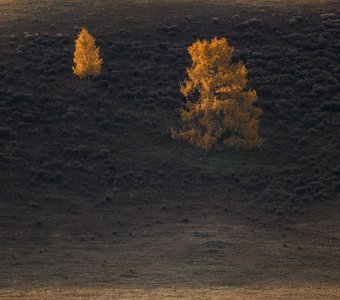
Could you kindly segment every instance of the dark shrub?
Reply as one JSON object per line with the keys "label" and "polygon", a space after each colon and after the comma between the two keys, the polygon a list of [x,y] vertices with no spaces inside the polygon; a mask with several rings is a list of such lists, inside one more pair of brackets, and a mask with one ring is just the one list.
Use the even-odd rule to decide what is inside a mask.
{"label": "dark shrub", "polygon": [[100,127],[104,130],[107,131],[111,129],[113,125],[112,122],[109,121],[109,120],[105,120],[100,123]]}
{"label": "dark shrub", "polygon": [[118,110],[117,111],[114,116],[114,121],[117,123],[125,123],[129,122],[131,118],[131,114],[127,111],[124,109],[122,108]]}
{"label": "dark shrub", "polygon": [[255,28],[259,29],[264,27],[264,22],[260,20],[257,18],[253,18],[236,25],[237,30],[238,29],[255,29]]}
{"label": "dark shrub", "polygon": [[321,104],[320,109],[323,111],[336,112],[340,112],[340,102],[330,101],[326,102],[325,102]]}
{"label": "dark shrub", "polygon": [[21,92],[13,94],[13,101],[18,102],[32,102],[33,100],[33,95],[29,93],[22,93]]}
{"label": "dark shrub", "polygon": [[107,149],[102,149],[98,152],[93,154],[92,157],[97,160],[103,160],[109,157],[110,155],[110,151]]}
{"label": "dark shrub", "polygon": [[68,112],[63,115],[63,119],[67,121],[69,121],[76,120],[77,118],[77,116],[74,112],[70,111]]}
{"label": "dark shrub", "polygon": [[15,138],[15,132],[9,127],[0,127],[0,139],[3,139],[10,140]]}

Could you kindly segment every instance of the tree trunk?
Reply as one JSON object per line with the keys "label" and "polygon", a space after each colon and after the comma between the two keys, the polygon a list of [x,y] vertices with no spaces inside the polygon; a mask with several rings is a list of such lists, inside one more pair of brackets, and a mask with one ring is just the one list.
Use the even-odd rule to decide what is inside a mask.
{"label": "tree trunk", "polygon": [[90,76],[87,76],[88,80],[88,88],[91,89],[91,81]]}

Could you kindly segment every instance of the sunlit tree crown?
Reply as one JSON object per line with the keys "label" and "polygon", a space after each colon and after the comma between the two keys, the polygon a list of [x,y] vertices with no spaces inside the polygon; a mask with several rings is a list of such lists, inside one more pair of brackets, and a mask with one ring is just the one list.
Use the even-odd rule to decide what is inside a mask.
{"label": "sunlit tree crown", "polygon": [[229,146],[239,148],[245,148],[260,147],[264,141],[258,134],[259,124],[259,118],[262,113],[261,109],[254,106],[253,103],[258,99],[255,90],[245,90],[247,83],[247,68],[240,62],[236,63],[232,63],[232,58],[234,50],[225,38],[219,39],[215,38],[210,41],[204,40],[202,41],[198,40],[187,49],[192,59],[192,66],[187,69],[187,78],[181,88],[181,92],[187,99],[187,103],[186,108],[181,110],[181,116],[183,123],[183,128],[180,132],[172,131],[172,137],[185,140],[206,150],[219,149]]}
{"label": "sunlit tree crown", "polygon": [[100,74],[103,61],[100,57],[100,52],[99,47],[96,47],[95,43],[95,39],[84,27],[79,34],[77,39],[75,43],[74,61],[74,65],[73,70],[74,74],[82,78],[92,76],[96,77]]}

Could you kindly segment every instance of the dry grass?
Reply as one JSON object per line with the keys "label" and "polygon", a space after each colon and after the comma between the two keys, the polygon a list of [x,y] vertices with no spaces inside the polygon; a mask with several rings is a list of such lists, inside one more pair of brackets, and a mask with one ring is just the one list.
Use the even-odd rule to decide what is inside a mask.
{"label": "dry grass", "polygon": [[240,299],[316,299],[324,299],[331,300],[340,298],[340,287],[330,286],[319,286],[317,287],[277,287],[256,289],[256,288],[198,288],[157,288],[153,289],[133,288],[43,288],[20,290],[12,290],[10,289],[0,290],[0,299],[58,299],[146,299],[150,300],[169,299],[231,299],[235,300]]}

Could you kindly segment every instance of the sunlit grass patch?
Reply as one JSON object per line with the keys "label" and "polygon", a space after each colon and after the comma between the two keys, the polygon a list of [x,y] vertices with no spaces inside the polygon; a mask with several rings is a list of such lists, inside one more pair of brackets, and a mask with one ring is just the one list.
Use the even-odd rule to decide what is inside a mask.
{"label": "sunlit grass patch", "polygon": [[253,288],[189,288],[182,287],[176,288],[156,288],[152,289],[144,288],[68,288],[42,288],[22,290],[8,289],[0,291],[0,299],[93,299],[162,299],[231,299],[235,300],[240,299],[327,299],[339,299],[340,295],[340,288],[333,286],[319,286],[317,287],[283,287],[263,288],[259,289]]}

